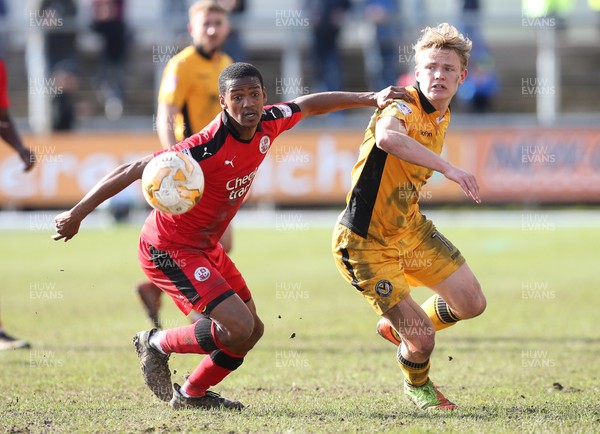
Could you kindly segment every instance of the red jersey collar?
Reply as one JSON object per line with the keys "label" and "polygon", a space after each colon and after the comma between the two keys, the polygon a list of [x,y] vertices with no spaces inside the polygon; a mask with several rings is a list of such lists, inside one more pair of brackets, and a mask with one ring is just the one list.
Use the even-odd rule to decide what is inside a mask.
{"label": "red jersey collar", "polygon": [[[229,115],[226,110],[222,110],[221,119],[223,124],[234,138],[239,141],[245,143],[250,143],[255,137],[249,140],[245,140],[241,139],[237,131],[233,125]],[[258,125],[255,133],[263,131],[262,126],[262,119]]]}

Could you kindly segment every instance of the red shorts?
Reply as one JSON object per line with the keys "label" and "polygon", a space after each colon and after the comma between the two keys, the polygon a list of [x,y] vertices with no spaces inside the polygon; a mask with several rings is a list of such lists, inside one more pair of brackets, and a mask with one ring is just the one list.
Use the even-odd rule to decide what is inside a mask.
{"label": "red shorts", "polygon": [[164,250],[156,248],[140,238],[138,250],[138,258],[144,272],[151,281],[165,292],[170,295],[180,310],[187,316],[192,309],[207,314],[219,303],[231,295],[236,294],[246,303],[251,299],[251,295],[241,274],[219,243],[214,248],[207,250],[174,247]]}

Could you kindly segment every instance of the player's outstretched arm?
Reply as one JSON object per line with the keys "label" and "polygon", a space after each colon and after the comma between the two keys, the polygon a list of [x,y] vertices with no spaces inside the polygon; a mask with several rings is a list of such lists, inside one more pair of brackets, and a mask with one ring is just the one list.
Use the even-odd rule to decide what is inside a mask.
{"label": "player's outstretched arm", "polygon": [[152,159],[152,155],[149,155],[133,162],[124,164],[118,167],[108,174],[102,179],[70,210],[57,215],[54,220],[57,234],[52,237],[55,241],[63,239],[66,242],[78,233],[80,225],[84,218],[98,206],[106,200],[112,197],[124,189],[136,180],[141,178],[144,169],[148,163]]}
{"label": "player's outstretched arm", "polygon": [[384,116],[377,122],[375,131],[376,145],[381,149],[394,156],[410,163],[419,165],[440,172],[447,178],[459,184],[467,196],[474,200],[476,203],[480,203],[479,188],[476,179],[474,175],[453,165],[434,152],[424,146],[406,134],[405,127],[399,119],[391,116]]}
{"label": "player's outstretched arm", "polygon": [[394,86],[390,86],[377,93],[373,92],[326,92],[304,95],[297,98],[292,101],[300,107],[303,118],[310,116],[319,115],[346,109],[371,106],[376,107],[383,108],[390,104],[394,99],[403,99],[412,103],[412,97],[405,91],[404,87]]}

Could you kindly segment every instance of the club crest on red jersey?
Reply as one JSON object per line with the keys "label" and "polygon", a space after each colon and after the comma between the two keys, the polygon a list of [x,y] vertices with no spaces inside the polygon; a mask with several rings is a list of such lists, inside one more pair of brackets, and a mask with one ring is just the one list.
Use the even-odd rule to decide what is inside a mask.
{"label": "club crest on red jersey", "polygon": [[194,275],[195,279],[201,282],[205,281],[209,279],[211,274],[209,269],[205,267],[200,267],[195,270]]}
{"label": "club crest on red jersey", "polygon": [[260,140],[259,146],[259,150],[262,154],[266,154],[270,147],[271,143],[271,141],[269,137],[267,136],[263,136]]}

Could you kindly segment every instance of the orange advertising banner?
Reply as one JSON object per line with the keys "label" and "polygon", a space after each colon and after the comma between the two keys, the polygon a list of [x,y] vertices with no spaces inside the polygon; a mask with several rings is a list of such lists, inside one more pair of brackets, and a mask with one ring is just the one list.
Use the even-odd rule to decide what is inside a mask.
{"label": "orange advertising banner", "polygon": [[[494,129],[448,131],[443,157],[474,174],[478,177],[483,203],[547,203],[600,202],[600,129],[560,128],[526,128],[506,130]],[[24,142],[36,152],[39,161],[32,173],[23,173],[19,157],[7,146],[0,147],[0,208],[29,208],[68,207],[74,204],[100,179],[118,165],[160,149],[156,133],[143,133],[77,133],[42,136],[24,136]],[[332,130],[304,131],[287,131],[275,141],[253,184],[250,201],[266,201],[289,205],[342,204],[350,187],[350,173],[358,155],[358,148],[362,140],[362,131]],[[436,172],[420,195],[422,202],[441,203],[469,202],[458,186]],[[141,204],[143,200],[139,185],[135,183],[130,190],[129,198]]]}
{"label": "orange advertising banner", "polygon": [[474,163],[482,192],[482,199],[489,202],[556,203],[571,203],[575,202],[600,203],[600,129],[567,128],[563,129],[538,128],[531,129],[469,133],[462,133],[464,144],[472,149],[476,148]]}

